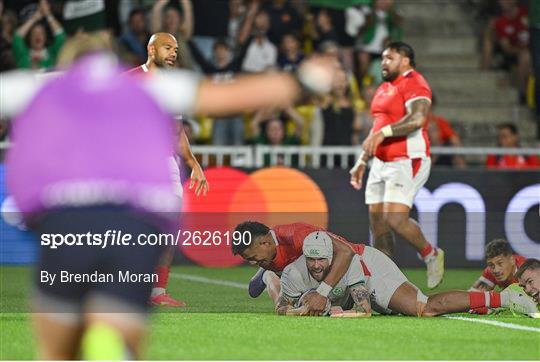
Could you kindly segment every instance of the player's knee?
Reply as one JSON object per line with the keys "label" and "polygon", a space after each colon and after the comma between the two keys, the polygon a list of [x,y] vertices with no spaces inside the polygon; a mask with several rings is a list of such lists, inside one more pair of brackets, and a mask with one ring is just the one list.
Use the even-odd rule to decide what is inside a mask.
{"label": "player's knee", "polygon": [[380,212],[370,211],[369,215],[370,217],[370,222],[371,226],[375,228],[380,227],[385,227],[386,225],[385,217],[383,212]]}
{"label": "player's knee", "polygon": [[393,230],[398,230],[406,223],[408,219],[408,215],[405,214],[405,213],[395,212],[384,213],[384,220],[387,225]]}
{"label": "player's knee", "polygon": [[264,275],[263,276],[263,280],[265,284],[268,288],[271,288],[279,291],[280,289],[280,279],[278,275],[272,271],[265,271]]}

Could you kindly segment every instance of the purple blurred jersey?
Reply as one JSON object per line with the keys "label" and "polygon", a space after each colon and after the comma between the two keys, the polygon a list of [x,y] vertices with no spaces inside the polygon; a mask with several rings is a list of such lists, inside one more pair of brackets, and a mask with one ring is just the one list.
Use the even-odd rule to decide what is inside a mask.
{"label": "purple blurred jersey", "polygon": [[179,206],[173,190],[169,168],[169,159],[173,149],[173,124],[171,119],[133,77],[121,76],[124,71],[111,56],[93,55],[82,60],[66,73],[51,81],[42,88],[24,112],[13,122],[12,137],[14,144],[7,156],[7,183],[8,189],[25,218],[52,208],[109,204],[126,205],[149,212],[176,212]]}

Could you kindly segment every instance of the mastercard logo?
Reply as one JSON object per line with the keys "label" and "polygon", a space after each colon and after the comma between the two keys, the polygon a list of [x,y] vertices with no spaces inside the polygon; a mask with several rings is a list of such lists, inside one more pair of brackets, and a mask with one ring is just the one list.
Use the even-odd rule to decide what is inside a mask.
{"label": "mastercard logo", "polygon": [[[228,267],[243,264],[243,259],[231,253],[232,233],[237,224],[246,221],[258,221],[270,227],[277,225],[298,222],[305,222],[326,228],[328,223],[328,205],[321,189],[309,176],[298,170],[284,167],[265,168],[251,173],[227,167],[205,169],[205,174],[210,185],[210,190],[207,196],[195,197],[193,190],[187,190],[188,181],[184,184],[185,192],[184,196],[180,246],[182,253],[189,259],[200,265],[214,267]],[[202,237],[192,238],[195,232]]]}

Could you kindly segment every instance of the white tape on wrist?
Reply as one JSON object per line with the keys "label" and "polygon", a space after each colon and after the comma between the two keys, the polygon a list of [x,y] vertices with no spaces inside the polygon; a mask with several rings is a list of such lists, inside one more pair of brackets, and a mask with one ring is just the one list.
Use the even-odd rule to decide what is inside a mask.
{"label": "white tape on wrist", "polygon": [[393,131],[390,124],[386,126],[381,129],[381,131],[386,139],[386,137],[392,137],[393,133]]}
{"label": "white tape on wrist", "polygon": [[325,297],[327,297],[333,288],[329,285],[324,282],[321,282],[321,283],[317,289],[316,291],[321,295]]}
{"label": "white tape on wrist", "polygon": [[352,174],[356,172],[360,166],[367,166],[367,163],[363,160],[363,156],[361,156],[356,162],[354,166],[351,168],[350,173]]}

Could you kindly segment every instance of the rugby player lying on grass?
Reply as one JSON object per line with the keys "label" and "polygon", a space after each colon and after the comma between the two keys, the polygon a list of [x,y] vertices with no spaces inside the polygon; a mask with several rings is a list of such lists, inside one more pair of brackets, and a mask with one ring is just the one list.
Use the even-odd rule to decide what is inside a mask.
{"label": "rugby player lying on grass", "polygon": [[[494,239],[486,245],[485,256],[487,266],[483,271],[481,275],[475,282],[469,290],[472,291],[491,291],[497,288],[504,289],[515,283],[518,283],[517,277],[515,277],[516,270],[525,262],[526,258],[520,255],[514,254],[510,245],[505,239]],[[477,308],[470,311],[471,313],[480,314],[486,314],[493,311],[487,308]]]}
{"label": "rugby player lying on grass", "polygon": [[[250,237],[248,242],[232,245],[232,251],[234,255],[239,255],[250,263],[259,265],[260,269],[251,280],[249,284],[249,295],[253,298],[257,298],[267,287],[270,298],[276,303],[280,293],[280,281],[278,276],[285,267],[301,256],[304,239],[313,232],[323,230],[319,227],[304,223],[297,223],[278,225],[271,229],[260,222],[248,221],[237,225],[235,230],[242,234],[249,233]],[[352,244],[340,236],[327,232],[328,237],[332,240],[332,244],[336,265],[321,282],[316,293],[311,294],[306,300],[306,307],[309,314],[318,314],[322,313],[326,305],[328,293],[345,274],[349,264],[355,254],[363,254],[364,244]]]}
{"label": "rugby player lying on grass", "polygon": [[485,255],[487,267],[483,270],[482,274],[476,281],[471,288],[471,290],[482,291],[488,291],[492,290],[496,287],[505,288],[514,283],[518,282],[515,274],[518,268],[525,262],[526,258],[520,255],[513,254],[512,248],[506,240],[500,239],[495,239],[486,245]]}
{"label": "rugby player lying on grass", "polygon": [[[233,251],[249,261],[269,270],[277,270],[277,262],[288,263],[282,270],[281,280],[271,271],[262,274],[272,276],[265,278],[273,291],[269,294],[274,300],[278,314],[297,315],[318,315],[329,309],[329,305],[350,309],[369,315],[372,308],[381,313],[399,313],[407,315],[432,316],[448,313],[461,312],[483,307],[511,307],[515,310],[525,313],[533,313],[536,309],[535,303],[519,291],[508,289],[500,293],[455,291],[440,293],[427,297],[417,287],[410,283],[396,265],[386,256],[376,249],[362,244],[349,243],[339,236],[310,225],[300,223],[276,226],[272,230],[262,224],[254,222],[246,222],[238,226],[236,230],[251,232],[251,244],[233,247]],[[321,290],[321,284],[326,292],[325,303],[322,312],[314,313],[305,302],[319,293],[306,293],[312,289]],[[334,247],[336,240],[339,246],[345,245],[355,252],[351,259],[344,262],[336,258]],[[326,287],[329,275],[334,272],[337,265],[340,270],[345,270],[338,281]],[[355,311],[344,313],[348,316],[354,316]],[[302,304],[298,303],[304,293],[308,294],[302,300]],[[341,313],[338,309],[334,315]],[[289,231],[285,235],[283,229]],[[305,233],[309,229],[313,230],[309,233]]]}
{"label": "rugby player lying on grass", "polygon": [[519,268],[514,276],[518,279],[519,284],[530,297],[538,304],[540,304],[540,260],[533,258],[526,260]]}

